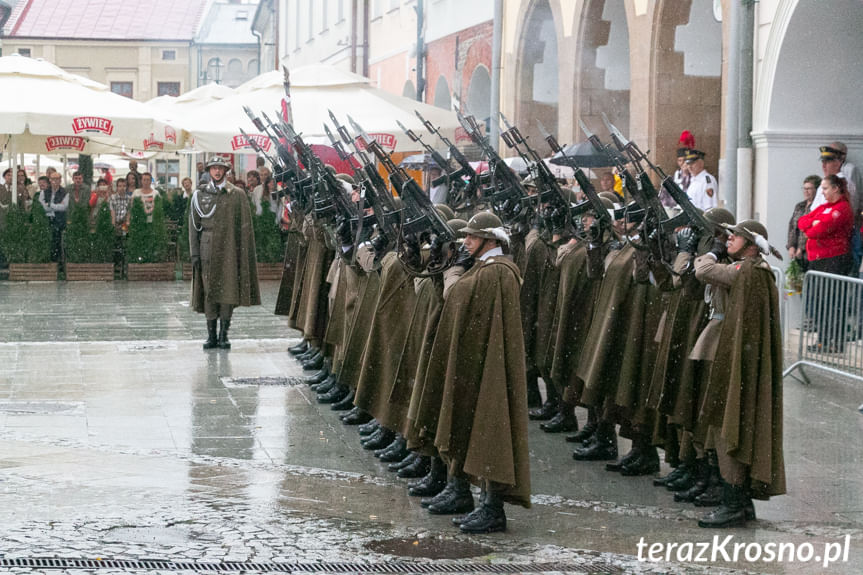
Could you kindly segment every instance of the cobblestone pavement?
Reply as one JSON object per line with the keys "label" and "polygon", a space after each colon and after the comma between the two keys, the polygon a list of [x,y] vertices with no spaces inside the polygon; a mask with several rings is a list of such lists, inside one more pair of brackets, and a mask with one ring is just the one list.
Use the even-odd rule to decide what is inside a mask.
{"label": "cobblestone pavement", "polygon": [[[676,573],[765,572],[772,573],[859,573],[863,556],[863,447],[856,439],[863,428],[859,386],[813,375],[813,386],[786,381],[786,449],[789,495],[756,505],[760,520],[749,529],[715,533],[696,528],[696,508],[674,503],[669,493],[652,487],[649,478],[624,478],[604,471],[602,463],[573,463],[568,445],[530,425],[533,509],[508,508],[508,533],[468,538],[452,528],[448,517],[430,517],[406,491],[403,483],[359,446],[355,430],[341,425],[331,410],[314,402],[314,395],[305,385],[236,385],[230,378],[295,377],[302,371],[284,350],[299,339],[272,311],[277,285],[264,282],[264,307],[238,310],[232,328],[234,347],[230,352],[201,352],[203,320],[189,310],[187,284],[117,284],[0,284],[0,560],[38,557],[278,562],[449,563],[470,564],[563,563],[569,572]],[[816,563],[730,562],[649,563],[637,561],[638,542],[710,542],[714,535],[733,535],[735,542],[812,544],[818,554],[825,543],[850,539],[848,561],[825,568]],[[9,572],[37,572],[31,569],[8,568]]]}

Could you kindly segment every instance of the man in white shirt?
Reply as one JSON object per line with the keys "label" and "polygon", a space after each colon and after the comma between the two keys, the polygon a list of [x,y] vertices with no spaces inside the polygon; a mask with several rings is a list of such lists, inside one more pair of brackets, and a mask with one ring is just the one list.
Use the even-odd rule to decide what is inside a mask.
{"label": "man in white shirt", "polygon": [[690,184],[686,191],[694,206],[705,211],[709,209],[717,206],[718,186],[716,178],[708,173],[704,166],[704,159],[705,153],[695,149],[690,149],[686,156],[686,164],[689,170],[690,176]]}

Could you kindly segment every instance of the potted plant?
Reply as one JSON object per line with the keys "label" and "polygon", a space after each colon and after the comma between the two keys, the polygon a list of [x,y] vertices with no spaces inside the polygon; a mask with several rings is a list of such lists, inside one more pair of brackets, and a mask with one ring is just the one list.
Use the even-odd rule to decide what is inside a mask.
{"label": "potted plant", "polygon": [[95,230],[90,229],[90,209],[86,206],[78,204],[72,207],[64,239],[64,247],[66,258],[66,281],[113,281],[114,277],[113,250],[115,238],[115,232],[111,220],[110,206],[106,202],[101,202],[97,209]]}
{"label": "potted plant", "polygon": [[57,279],[57,262],[50,262],[51,240],[50,224],[41,202],[34,201],[30,213],[16,205],[11,206],[7,214],[2,236],[2,248],[6,259],[9,263],[9,279],[13,281],[53,281]]}
{"label": "potted plant", "polygon": [[270,207],[270,203],[262,201],[262,214],[253,218],[254,233],[255,235],[258,276],[258,280],[280,280],[282,275],[284,251],[280,230],[275,220],[275,216]]}
{"label": "potted plant", "polygon": [[154,201],[151,221],[149,221],[141,199],[135,197],[132,205],[129,229],[127,237],[126,257],[128,264],[127,279],[131,281],[169,281],[174,279],[174,262],[170,261],[168,250],[168,235],[161,196],[157,196]]}

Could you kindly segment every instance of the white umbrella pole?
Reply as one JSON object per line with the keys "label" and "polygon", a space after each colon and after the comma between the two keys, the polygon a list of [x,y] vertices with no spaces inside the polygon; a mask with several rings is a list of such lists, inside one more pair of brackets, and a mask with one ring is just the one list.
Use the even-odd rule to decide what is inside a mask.
{"label": "white umbrella pole", "polygon": [[37,184],[38,182],[38,178],[40,177],[41,173],[41,154],[37,154],[36,157],[36,169],[35,173]]}
{"label": "white umbrella pole", "polygon": [[68,157],[66,153],[64,153],[63,156],[63,183],[64,187],[68,185],[67,177],[68,167]]}

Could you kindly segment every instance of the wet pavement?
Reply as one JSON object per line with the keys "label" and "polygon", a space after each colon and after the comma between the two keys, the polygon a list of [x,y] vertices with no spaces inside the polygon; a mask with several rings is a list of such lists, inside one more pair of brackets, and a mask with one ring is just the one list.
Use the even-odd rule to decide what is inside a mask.
{"label": "wet pavement", "polygon": [[[300,337],[272,312],[277,284],[263,282],[264,306],[238,310],[232,325],[232,351],[203,353],[204,319],[188,309],[188,285],[181,283],[0,283],[0,561],[36,557],[220,562],[357,563],[491,565],[557,563],[556,570],[571,572],[676,573],[758,572],[775,573],[859,573],[863,564],[863,418],[856,410],[863,396],[863,385],[811,372],[811,387],[789,379],[785,383],[785,445],[789,495],[756,504],[759,519],[751,528],[711,533],[695,526],[701,511],[673,501],[670,493],[653,487],[649,478],[626,478],[606,472],[602,463],[575,463],[562,437],[548,436],[531,423],[530,441],[534,506],[529,510],[508,507],[508,532],[469,538],[453,528],[448,517],[430,516],[406,492],[405,485],[359,445],[355,428],[342,427],[333,411],[314,402],[314,392],[290,379],[303,374],[285,349]],[[639,544],[712,542],[714,535],[732,535],[735,543],[796,544],[798,553],[810,543],[819,557],[826,543],[848,542],[848,558],[824,568],[821,563],[753,561],[717,561],[639,562]],[[9,567],[5,571],[29,573],[40,570]]]}

